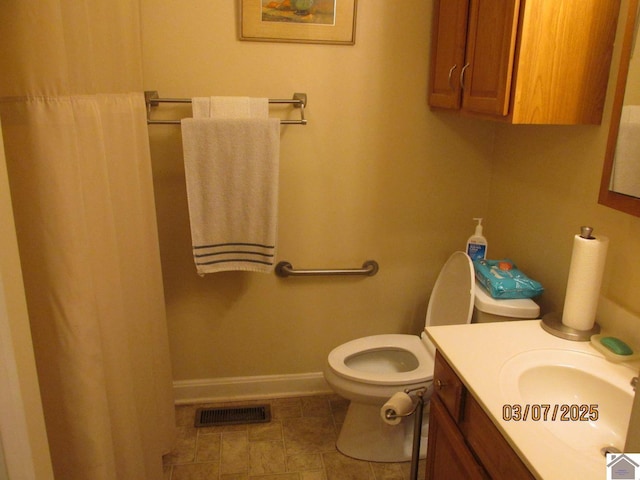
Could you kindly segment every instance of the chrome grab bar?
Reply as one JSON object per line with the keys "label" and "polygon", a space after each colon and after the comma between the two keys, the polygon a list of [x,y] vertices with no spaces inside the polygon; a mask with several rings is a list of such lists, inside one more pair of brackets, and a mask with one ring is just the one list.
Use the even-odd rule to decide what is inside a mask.
{"label": "chrome grab bar", "polygon": [[368,260],[363,263],[362,268],[358,269],[294,269],[290,262],[282,261],[276,265],[275,270],[276,275],[280,277],[297,276],[312,276],[335,275],[356,275],[373,276],[379,271],[379,264],[374,260]]}

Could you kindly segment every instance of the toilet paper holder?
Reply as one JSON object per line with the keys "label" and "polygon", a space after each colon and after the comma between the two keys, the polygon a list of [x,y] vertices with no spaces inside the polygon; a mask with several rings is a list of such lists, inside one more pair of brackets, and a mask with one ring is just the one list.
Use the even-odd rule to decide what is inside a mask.
{"label": "toilet paper holder", "polygon": [[411,461],[410,480],[418,480],[418,472],[420,448],[420,444],[424,406],[425,401],[429,401],[433,393],[434,388],[432,383],[427,387],[418,387],[410,389],[404,389],[404,393],[408,395],[414,393],[417,399],[411,411],[403,414],[396,414],[395,410],[389,409],[385,411],[385,417],[389,420],[402,417],[407,417],[415,414],[414,424],[412,456]]}
{"label": "toilet paper holder", "polygon": [[415,393],[415,395],[418,399],[418,401],[414,403],[412,410],[406,413],[402,414],[398,414],[392,409],[387,409],[385,412],[385,417],[390,420],[397,418],[409,417],[415,413],[421,404],[424,405],[424,402],[429,400],[433,392],[433,386],[431,385],[428,387],[419,387],[411,389],[404,389],[404,393],[408,394]]}

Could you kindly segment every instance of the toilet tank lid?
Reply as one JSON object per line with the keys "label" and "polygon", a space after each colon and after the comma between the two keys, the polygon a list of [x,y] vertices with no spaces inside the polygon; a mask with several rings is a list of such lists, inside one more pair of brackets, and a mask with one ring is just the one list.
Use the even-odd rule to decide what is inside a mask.
{"label": "toilet tank lid", "polygon": [[531,299],[494,299],[481,284],[476,281],[474,305],[479,311],[500,316],[514,318],[531,319],[535,319],[539,317],[540,309],[538,305]]}

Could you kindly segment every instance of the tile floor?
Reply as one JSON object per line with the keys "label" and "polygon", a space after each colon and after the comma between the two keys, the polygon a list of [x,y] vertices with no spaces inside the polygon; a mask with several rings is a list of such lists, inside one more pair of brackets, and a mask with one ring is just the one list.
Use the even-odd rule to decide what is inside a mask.
{"label": "tile floor", "polygon": [[[248,402],[181,406],[176,407],[176,412],[179,437],[175,450],[164,457],[164,480],[410,480],[410,463],[376,463],[356,460],[345,456],[336,450],[335,441],[349,402],[336,395],[322,395]],[[193,427],[196,408],[229,405],[271,404],[271,421],[266,423],[198,428]],[[424,478],[424,461],[421,461],[420,478]]]}

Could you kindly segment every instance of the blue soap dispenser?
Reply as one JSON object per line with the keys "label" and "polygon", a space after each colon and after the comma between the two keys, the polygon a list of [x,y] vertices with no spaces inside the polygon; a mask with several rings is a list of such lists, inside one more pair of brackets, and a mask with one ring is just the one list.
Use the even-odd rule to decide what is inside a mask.
{"label": "blue soap dispenser", "polygon": [[482,224],[482,218],[474,218],[477,223],[474,234],[470,236],[467,242],[466,252],[473,262],[473,260],[477,260],[486,259],[487,247],[487,242],[486,238],[482,234],[483,227]]}

